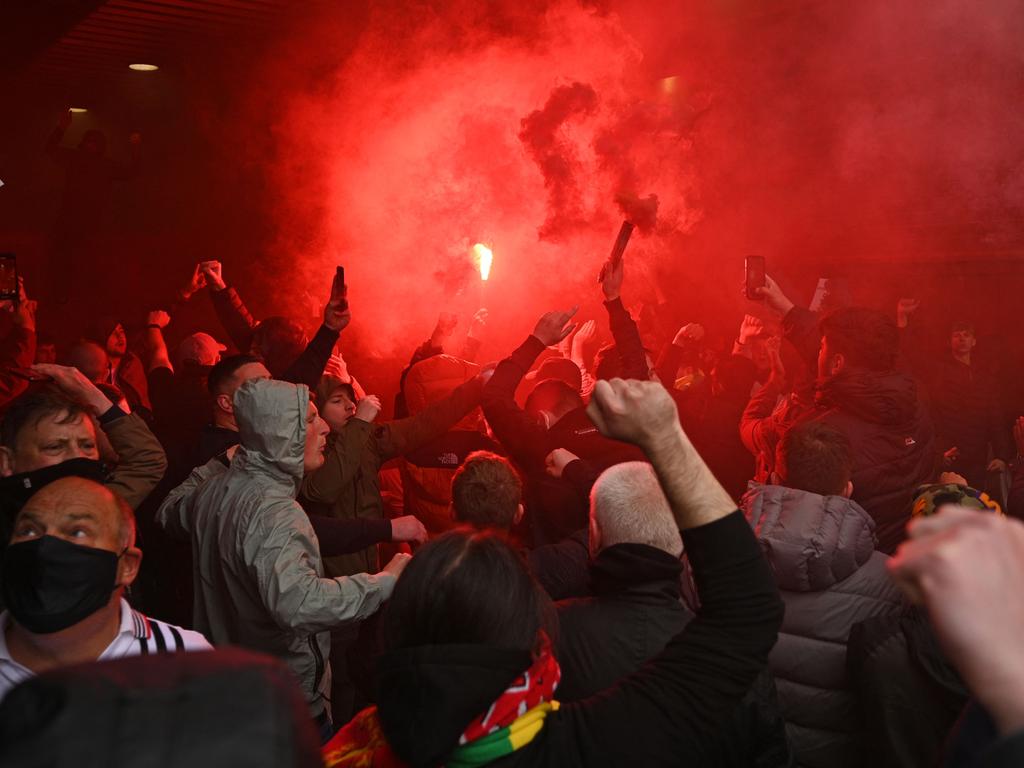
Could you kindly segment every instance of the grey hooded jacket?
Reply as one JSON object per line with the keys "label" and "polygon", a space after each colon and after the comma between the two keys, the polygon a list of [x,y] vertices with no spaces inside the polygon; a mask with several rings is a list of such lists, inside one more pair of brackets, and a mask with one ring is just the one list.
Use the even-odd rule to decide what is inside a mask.
{"label": "grey hooded jacket", "polygon": [[779,699],[788,735],[800,766],[828,768],[863,765],[862,740],[858,699],[846,675],[846,646],[852,625],[869,618],[900,613],[905,606],[900,592],[886,571],[887,556],[875,550],[875,522],[855,501],[839,496],[823,496],[787,487],[752,485],[740,503],[771,567],[786,609],[778,640],[769,657],[769,669],[775,675]]}
{"label": "grey hooded jacket", "polygon": [[234,405],[241,444],[228,469],[217,459],[195,469],[187,481],[170,493],[157,513],[157,521],[172,535],[191,538],[193,556],[195,627],[216,645],[235,644],[283,658],[299,681],[315,716],[326,710],[325,694],[330,686],[328,664],[330,629],[374,613],[394,589],[395,578],[387,573],[325,579],[317,539],[305,512],[295,499],[303,473],[309,392],[306,386],[271,380],[248,381],[235,392]]}

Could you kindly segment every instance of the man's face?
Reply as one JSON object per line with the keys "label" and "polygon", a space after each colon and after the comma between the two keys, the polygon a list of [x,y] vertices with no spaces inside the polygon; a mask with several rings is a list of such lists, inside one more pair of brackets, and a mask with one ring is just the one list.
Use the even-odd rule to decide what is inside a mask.
{"label": "man's face", "polygon": [[43,488],[31,497],[17,515],[10,543],[15,544],[36,539],[46,535],[62,539],[73,544],[106,550],[122,556],[118,566],[118,586],[126,586],[133,582],[137,574],[142,555],[124,531],[121,513],[109,490],[91,481],[73,477],[58,480]]}
{"label": "man's face", "polygon": [[316,470],[324,464],[324,452],[326,445],[326,438],[329,432],[329,428],[327,424],[320,416],[315,405],[311,402],[308,407],[306,419],[306,435],[304,453],[304,469],[306,473]]}
{"label": "man's face", "polygon": [[37,363],[51,364],[56,363],[57,358],[55,345],[51,343],[46,343],[37,345],[35,361]]}
{"label": "man's face", "polygon": [[59,464],[70,459],[79,458],[100,459],[94,422],[83,414],[68,420],[68,411],[53,415],[47,415],[37,421],[29,420],[17,436],[14,449],[0,449],[0,475],[8,476]]}
{"label": "man's face", "polygon": [[951,334],[951,346],[953,354],[968,354],[972,351],[976,344],[976,339],[974,333],[969,329],[956,329]]}
{"label": "man's face", "polygon": [[827,336],[822,336],[818,359],[818,379],[823,380],[835,375],[841,370],[843,362],[842,356],[833,353],[829,346]]}
{"label": "man's face", "polygon": [[341,430],[354,415],[356,409],[355,404],[349,397],[344,388],[338,387],[331,394],[328,399],[323,405],[322,416],[331,429],[336,432]]}
{"label": "man's face", "polygon": [[273,378],[263,363],[245,363],[237,369],[231,381],[231,385],[228,391],[217,396],[216,401],[219,408],[229,414],[233,414],[233,397],[238,388],[247,381]]}
{"label": "man's face", "polygon": [[125,331],[122,325],[118,324],[109,335],[106,344],[106,350],[109,355],[117,357],[123,356],[127,350],[127,340]]}

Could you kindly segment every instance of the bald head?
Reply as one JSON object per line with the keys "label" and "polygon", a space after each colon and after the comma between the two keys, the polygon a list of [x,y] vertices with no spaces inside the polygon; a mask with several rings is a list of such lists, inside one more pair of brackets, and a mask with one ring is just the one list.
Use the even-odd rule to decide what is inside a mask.
{"label": "bald head", "polygon": [[27,501],[17,515],[11,544],[47,535],[64,539],[72,543],[120,553],[127,547],[133,547],[135,540],[135,525],[134,514],[126,502],[103,485],[92,480],[76,477],[66,477],[57,480],[40,489]]}
{"label": "bald head", "polygon": [[681,556],[683,547],[677,524],[653,468],[646,462],[627,462],[615,465],[602,473],[592,488],[590,500],[591,544],[592,555],[616,544],[631,543],[648,545],[676,557]]}

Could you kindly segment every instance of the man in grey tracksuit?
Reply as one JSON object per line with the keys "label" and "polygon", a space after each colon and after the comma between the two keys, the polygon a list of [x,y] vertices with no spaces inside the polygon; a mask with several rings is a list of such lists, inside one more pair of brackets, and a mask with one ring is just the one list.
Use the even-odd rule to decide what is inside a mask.
{"label": "man in grey tracksuit", "polygon": [[233,397],[241,444],[226,470],[213,466],[218,459],[195,469],[189,478],[169,495],[157,513],[157,521],[171,534],[191,538],[193,555],[195,627],[216,645],[235,644],[281,657],[295,674],[321,727],[329,726],[330,713],[324,693],[330,690],[329,655],[331,628],[372,615],[389,596],[409,556],[397,555],[381,573],[325,579],[316,535],[307,516],[295,499],[302,475],[322,465],[327,428],[311,402],[308,387],[274,380],[255,380],[244,383]]}

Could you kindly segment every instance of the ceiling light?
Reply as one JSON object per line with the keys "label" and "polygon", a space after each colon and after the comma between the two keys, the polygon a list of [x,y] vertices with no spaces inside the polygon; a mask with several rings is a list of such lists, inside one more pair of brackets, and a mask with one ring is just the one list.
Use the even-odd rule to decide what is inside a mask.
{"label": "ceiling light", "polygon": [[129,69],[137,71],[155,71],[159,69],[157,65],[141,63],[134,63],[129,65]]}
{"label": "ceiling light", "polygon": [[82,113],[87,112],[87,108],[79,107],[71,107],[70,106],[69,111],[73,113]]}

